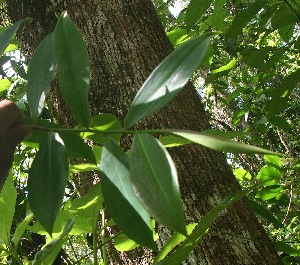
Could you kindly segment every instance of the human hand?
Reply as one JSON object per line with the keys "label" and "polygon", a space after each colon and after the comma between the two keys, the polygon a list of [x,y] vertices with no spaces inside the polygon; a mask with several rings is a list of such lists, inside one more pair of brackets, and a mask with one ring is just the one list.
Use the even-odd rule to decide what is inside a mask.
{"label": "human hand", "polygon": [[5,181],[8,174],[9,170],[12,165],[13,161],[14,151],[17,145],[23,140],[27,138],[31,135],[31,131],[29,127],[23,125],[22,121],[22,117],[16,105],[12,101],[6,100],[2,100],[0,103],[0,189],[1,189]]}

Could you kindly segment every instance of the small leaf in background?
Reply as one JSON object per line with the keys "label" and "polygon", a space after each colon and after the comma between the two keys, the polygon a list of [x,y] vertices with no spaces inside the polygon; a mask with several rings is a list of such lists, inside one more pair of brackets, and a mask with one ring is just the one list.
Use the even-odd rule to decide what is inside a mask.
{"label": "small leaf in background", "polygon": [[266,5],[266,1],[261,0],[257,0],[259,1],[256,1],[247,8],[239,12],[234,19],[231,26],[226,33],[226,37],[229,38],[235,38],[241,33],[243,29],[258,12]]}
{"label": "small leaf in background", "polygon": [[139,121],[165,105],[179,93],[192,75],[200,65],[205,55],[211,38],[215,36],[215,33],[206,33],[191,39],[181,45],[172,52],[152,73],[145,82],[142,87],[138,92],[130,107],[125,120],[125,127],[129,128],[135,125]]}
{"label": "small leaf in background", "polygon": [[51,235],[56,216],[62,205],[64,193],[68,178],[68,158],[66,150],[62,140],[57,133],[48,132],[46,140],[45,139],[36,155],[29,172],[28,183],[28,198],[31,210],[40,223],[41,223],[50,235]]}
{"label": "small leaf in background", "polygon": [[59,86],[62,94],[67,104],[78,123],[81,124],[87,128],[89,126],[91,118],[88,101],[88,96],[90,80],[90,68],[88,56],[85,44],[82,36],[76,26],[72,21],[71,18],[64,13],[58,20],[54,35],[54,46],[57,63]]}
{"label": "small leaf in background", "polygon": [[275,155],[264,155],[264,158],[267,164],[268,165],[272,167],[274,167],[278,169],[278,170],[283,167],[282,161],[280,157]]}
{"label": "small leaf in background", "polygon": [[249,205],[250,205],[254,212],[262,217],[271,223],[275,225],[276,228],[280,228],[283,227],[283,226],[270,211],[267,210],[267,209],[256,202],[252,200],[248,200]]}
{"label": "small leaf in background", "polygon": [[277,198],[275,199],[278,200],[282,197],[283,193],[283,191],[282,187],[278,186],[268,186],[264,188],[263,188],[256,193],[255,198],[258,198],[264,201],[267,201],[273,198]]}
{"label": "small leaf in background", "polygon": [[19,223],[15,231],[12,240],[13,245],[14,243],[14,245],[16,249],[24,233],[28,227],[30,222],[31,222],[33,218],[33,215],[30,211],[29,214],[27,214],[24,220],[23,219],[21,223]]}
{"label": "small leaf in background", "polygon": [[190,31],[192,28],[206,11],[210,6],[212,2],[212,0],[191,0],[187,8],[186,15],[186,26],[188,31]]}
{"label": "small leaf in background", "polygon": [[114,247],[119,251],[129,251],[134,249],[138,247],[140,245],[136,243],[136,242],[129,238],[124,234],[123,233],[114,238]]}
{"label": "small leaf in background", "polygon": [[152,249],[156,248],[153,238],[152,226],[150,221],[150,217],[136,197],[131,185],[129,171],[129,163],[128,158],[124,151],[118,146],[114,140],[110,139],[105,144],[102,152],[101,165],[102,190],[105,204],[109,213],[124,233],[139,244]]}
{"label": "small leaf in background", "polygon": [[8,90],[12,84],[8,79],[1,79],[0,82],[0,95],[1,97],[1,93],[2,93]]}
{"label": "small leaf in background", "polygon": [[23,19],[10,26],[9,26],[4,30],[0,33],[0,56],[2,55],[6,48],[9,44],[17,31],[19,29],[20,25],[24,23],[27,19]]}
{"label": "small leaf in background", "polygon": [[54,36],[51,32],[39,45],[35,51],[29,63],[28,68],[28,82],[27,97],[32,117],[37,118],[42,112],[46,95],[50,88],[50,84],[53,79],[56,68],[56,62],[54,52]]}
{"label": "small leaf in background", "polygon": [[249,192],[247,189],[238,193],[229,196],[225,199],[218,205],[211,209],[201,220],[197,225],[192,232],[180,246],[178,246],[174,252],[166,258],[155,263],[155,265],[180,265],[188,257],[190,253],[200,242],[202,238],[207,232],[221,212],[233,203],[239,200]]}
{"label": "small leaf in background", "polygon": [[33,263],[35,265],[53,264],[63,245],[67,240],[68,239],[68,235],[71,230],[75,220],[76,219],[72,219],[67,222],[63,231],[61,235],[57,238],[53,240],[43,247],[43,249],[38,252],[35,256]]}
{"label": "small leaf in background", "polygon": [[232,59],[232,60],[227,63],[227,64],[222,66],[217,69],[214,70],[210,73],[208,75],[205,82],[206,84],[210,83],[215,80],[221,77],[226,75],[235,67],[237,62],[236,59]]}
{"label": "small leaf in background", "polygon": [[96,171],[98,170],[98,168],[95,164],[83,163],[82,164],[78,164],[70,165],[69,168],[69,173],[72,174],[83,172]]}
{"label": "small leaf in background", "polygon": [[[164,245],[155,258],[153,264],[155,264],[166,257],[173,249],[183,241],[187,238],[183,235],[179,233],[175,232],[168,240]],[[188,236],[189,235],[190,235],[197,224],[195,223],[191,223],[186,226]]]}
{"label": "small leaf in background", "polygon": [[223,138],[216,136],[210,135],[203,133],[195,132],[191,131],[179,130],[167,129],[169,130],[164,130],[173,134],[178,135],[196,143],[200,144],[207,147],[218,151],[222,151],[230,153],[234,153],[257,154],[267,154],[280,155],[280,154],[267,150],[258,147],[245,144],[238,142],[233,141]]}
{"label": "small leaf in background", "polygon": [[15,211],[15,209],[17,194],[14,184],[13,179],[11,175],[10,174],[8,178],[7,178],[5,183],[0,194],[0,211],[1,215],[0,222],[0,240],[1,240],[8,244],[10,241],[10,235],[11,227]]}
{"label": "small leaf in background", "polygon": [[175,165],[167,151],[159,141],[151,135],[147,134],[136,134],[134,138],[131,150],[130,163],[130,175],[133,188],[135,193],[142,204],[152,217],[161,224],[170,228],[182,234],[186,234],[185,218],[182,201],[181,202],[178,180]]}
{"label": "small leaf in background", "polygon": [[270,186],[279,184],[281,177],[281,175],[278,169],[275,168],[270,166],[269,166],[262,167],[257,176],[258,181],[267,186]]}
{"label": "small leaf in background", "polygon": [[[120,122],[116,116],[112,114],[108,114],[104,113],[105,114],[100,114],[96,116],[92,117],[89,129],[92,130],[102,131],[105,132],[111,130],[111,131],[120,130],[121,132],[122,127]],[[108,138],[109,137],[113,139],[117,142],[119,142],[121,137],[121,134],[110,134],[112,135],[97,133],[88,132],[84,132],[80,134],[83,138],[87,138],[92,140],[98,143],[103,144]]]}
{"label": "small leaf in background", "polygon": [[251,180],[252,178],[252,177],[250,173],[244,169],[242,168],[237,168],[233,171],[235,172],[233,172],[237,179],[242,180],[240,181]]}
{"label": "small leaf in background", "polygon": [[241,110],[240,110],[234,113],[232,120],[233,124],[235,125],[239,122],[240,122],[241,119],[245,116],[248,111],[243,109]]}

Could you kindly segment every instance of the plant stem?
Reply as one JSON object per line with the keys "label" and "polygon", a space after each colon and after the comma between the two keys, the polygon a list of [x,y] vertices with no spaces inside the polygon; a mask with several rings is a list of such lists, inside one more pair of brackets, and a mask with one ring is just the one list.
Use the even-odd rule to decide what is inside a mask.
{"label": "plant stem", "polygon": [[[107,251],[105,243],[105,233],[106,229],[103,229],[101,233],[101,244],[102,242],[101,250],[102,254],[103,262],[104,265],[108,265],[108,260]],[[102,227],[105,223],[105,214],[104,210],[101,210],[101,219],[102,219],[101,221]]]}

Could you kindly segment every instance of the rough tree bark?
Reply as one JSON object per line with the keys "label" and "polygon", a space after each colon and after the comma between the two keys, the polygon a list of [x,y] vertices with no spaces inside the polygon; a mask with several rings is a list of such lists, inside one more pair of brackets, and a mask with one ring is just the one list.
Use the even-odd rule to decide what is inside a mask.
{"label": "rough tree bark", "polygon": [[[87,45],[91,63],[92,80],[90,98],[91,107],[93,114],[102,113],[114,113],[118,118],[123,119],[134,96],[139,88],[151,72],[171,51],[172,47],[162,27],[152,4],[150,0],[121,0],[109,1],[91,0],[87,1],[13,0],[7,0],[9,14],[13,22],[27,16],[34,19],[20,33],[23,47],[31,52],[45,35],[53,30],[57,19],[61,12],[66,9],[83,34]],[[186,262],[186,264],[271,264],[281,264],[281,261],[261,225],[247,204],[245,200],[240,200],[231,207],[217,220],[212,228]],[[213,206],[217,205],[226,196],[239,190],[239,186],[227,163],[223,154],[202,147],[198,145],[190,145],[185,147],[171,149],[170,152],[176,164],[180,178],[180,187],[188,221],[198,221]],[[208,120],[196,91],[189,84],[182,93],[170,104],[138,125],[138,128],[174,128],[189,129],[199,131],[209,128]],[[143,250],[137,250],[133,255],[122,253],[110,252],[113,264],[149,264],[150,254]],[[67,124],[64,106],[58,97],[55,105],[57,113],[56,117],[61,122]],[[162,230],[162,241],[169,233]]]}

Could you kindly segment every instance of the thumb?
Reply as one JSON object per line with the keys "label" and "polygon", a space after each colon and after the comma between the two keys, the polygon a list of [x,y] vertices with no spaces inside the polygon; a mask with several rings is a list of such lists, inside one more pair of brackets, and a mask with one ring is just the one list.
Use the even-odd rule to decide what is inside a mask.
{"label": "thumb", "polygon": [[7,136],[9,140],[10,145],[14,148],[23,140],[24,140],[30,137],[32,132],[31,133],[31,129],[28,126],[24,125],[16,125],[11,127],[10,127],[8,131]]}

